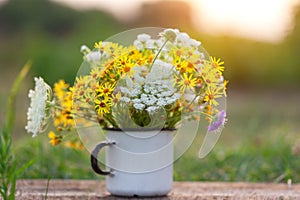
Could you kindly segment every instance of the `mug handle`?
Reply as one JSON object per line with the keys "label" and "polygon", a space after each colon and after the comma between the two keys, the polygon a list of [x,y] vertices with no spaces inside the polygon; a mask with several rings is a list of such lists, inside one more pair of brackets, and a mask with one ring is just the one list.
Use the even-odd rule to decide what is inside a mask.
{"label": "mug handle", "polygon": [[111,142],[103,141],[96,145],[96,146],[93,150],[91,156],[91,164],[92,168],[97,174],[104,175],[112,175],[111,172],[112,171],[105,171],[103,170],[99,167],[97,157],[101,149],[106,146],[110,146],[116,144],[116,142]]}

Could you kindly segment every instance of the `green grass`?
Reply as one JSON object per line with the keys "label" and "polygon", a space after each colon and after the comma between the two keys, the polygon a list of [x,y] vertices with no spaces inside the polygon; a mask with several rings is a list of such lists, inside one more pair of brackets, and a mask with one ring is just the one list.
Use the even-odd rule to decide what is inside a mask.
{"label": "green grass", "polygon": [[[214,149],[208,156],[203,159],[196,158],[199,145],[195,144],[178,160],[174,164],[174,177],[176,181],[243,181],[266,182],[285,182],[290,178],[295,182],[300,182],[300,159],[299,154],[293,154],[294,143],[284,135],[279,134],[271,136],[267,134],[263,136],[248,137],[248,142],[243,142],[235,141],[239,144],[233,145],[228,145],[222,137]],[[87,151],[81,151],[59,147],[52,147],[47,144],[46,138],[34,139],[22,140],[22,144],[17,149],[17,157],[20,164],[33,160],[33,164],[22,173],[21,178],[47,178],[49,175],[52,179],[56,178],[71,179],[100,179],[100,176],[95,175],[90,168],[89,155]],[[285,132],[283,127],[281,132]]]}
{"label": "green grass", "polygon": [[17,168],[17,163],[12,145],[12,135],[15,119],[15,112],[16,114],[15,105],[15,101],[17,93],[23,80],[26,76],[28,72],[31,67],[31,63],[29,61],[22,69],[15,80],[9,94],[7,101],[5,116],[5,121],[0,128],[0,198],[4,200],[14,200],[14,196],[16,184],[16,180],[20,172],[30,164],[28,162],[21,164],[19,168]]}
{"label": "green grass", "polygon": [[42,178],[46,179],[49,177],[52,179],[56,178],[67,179],[94,179],[97,177],[90,168],[89,157],[88,151],[84,151],[66,148],[62,146],[57,146],[53,147],[49,144],[46,137],[40,137],[39,139],[35,138],[25,139],[20,142],[16,151],[17,158],[19,163],[21,164],[25,162],[31,161],[34,163],[24,171],[21,178]]}
{"label": "green grass", "polygon": [[[203,136],[199,135],[185,154],[178,160],[174,163],[174,177],[176,181],[239,181],[262,182],[286,182],[289,178],[294,182],[300,182],[300,139],[298,135],[300,128],[298,121],[300,114],[295,108],[299,99],[300,95],[292,93],[288,96],[289,102],[285,102],[285,107],[280,99],[276,100],[273,94],[256,93],[254,94],[232,94],[228,106],[228,115],[229,121],[213,151],[203,159],[199,159],[197,156],[201,140]],[[46,135],[33,139],[28,136],[16,142],[16,147],[17,157],[20,164],[33,160],[34,164],[23,173],[22,178],[46,178],[50,175],[51,179],[56,178],[89,179],[100,179],[101,177],[93,173],[89,163],[89,153],[86,151],[79,151],[71,149],[66,149],[62,147],[51,147],[48,143]],[[254,96],[260,98],[260,101],[254,101]]]}
{"label": "green grass", "polygon": [[284,182],[290,178],[294,181],[299,182],[300,178],[299,173],[300,172],[299,168],[300,160],[297,156],[292,154],[290,143],[282,137],[278,136],[270,141],[266,141],[260,144],[252,145],[254,144],[240,144],[239,147],[231,148],[224,144],[218,145],[209,156],[201,160],[197,160],[191,155],[184,155],[175,165],[175,180],[183,181],[186,180],[197,181],[201,180],[212,181],[242,181],[265,182]]}

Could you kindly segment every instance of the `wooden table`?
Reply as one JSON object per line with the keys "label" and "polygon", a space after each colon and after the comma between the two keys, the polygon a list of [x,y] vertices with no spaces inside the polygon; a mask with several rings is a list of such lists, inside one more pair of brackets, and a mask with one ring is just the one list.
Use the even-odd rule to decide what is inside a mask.
{"label": "wooden table", "polygon": [[[295,184],[291,185],[285,184],[261,183],[249,183],[239,182],[235,183],[223,182],[174,182],[173,189],[167,197],[147,198],[146,199],[178,200],[189,199],[187,200],[200,199],[271,199],[300,199],[300,184]],[[90,199],[88,200],[99,199],[113,200],[120,199],[130,199],[112,196],[105,190],[105,181],[83,180],[50,180],[48,190],[47,200],[56,199],[64,200],[73,199]],[[16,199],[24,200],[35,199],[44,199],[46,192],[47,180],[18,180],[16,194]],[[132,199],[140,199],[138,198],[129,198]]]}

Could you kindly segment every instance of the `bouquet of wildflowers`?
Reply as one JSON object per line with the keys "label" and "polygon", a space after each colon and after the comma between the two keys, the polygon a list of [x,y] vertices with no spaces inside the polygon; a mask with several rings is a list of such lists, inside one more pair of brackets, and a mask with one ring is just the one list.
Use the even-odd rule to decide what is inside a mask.
{"label": "bouquet of wildflowers", "polygon": [[[117,43],[100,41],[95,43],[93,51],[84,45],[81,49],[85,63],[89,69],[77,76],[73,87],[61,80],[54,84],[53,91],[40,77],[35,79],[35,90],[30,91],[31,104],[28,113],[28,124],[26,128],[28,132],[32,132],[34,136],[45,129],[48,118],[52,118],[56,130],[49,133],[52,145],[60,143],[66,136],[63,132],[72,130],[79,125],[87,126],[89,121],[96,122],[103,128],[126,129],[137,129],[145,127],[149,129],[176,129],[181,123],[183,116],[191,120],[200,120],[199,115],[188,114],[198,110],[210,124],[207,129],[210,131],[219,130],[224,124],[226,120],[226,114],[224,110],[218,110],[218,100],[226,95],[226,87],[227,81],[223,79],[224,63],[220,59],[209,57],[205,54],[200,42],[191,38],[186,34],[174,29],[164,29],[156,39],[147,34],[139,34],[131,46],[124,46]],[[78,146],[78,143],[68,141],[67,146]]]}

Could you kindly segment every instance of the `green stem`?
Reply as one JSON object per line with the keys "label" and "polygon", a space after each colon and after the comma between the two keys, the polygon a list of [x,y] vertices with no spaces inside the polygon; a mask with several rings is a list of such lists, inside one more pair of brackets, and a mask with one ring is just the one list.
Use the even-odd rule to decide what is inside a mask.
{"label": "green stem", "polygon": [[150,71],[152,69],[153,65],[161,52],[163,48],[169,40],[166,40],[159,50],[155,56],[155,58],[154,58],[150,67]]}
{"label": "green stem", "polygon": [[31,62],[27,62],[18,75],[14,82],[8,98],[6,110],[6,117],[3,129],[1,130],[0,137],[0,178],[1,176],[0,185],[0,196],[5,200],[15,200],[15,195],[16,179],[18,175],[16,172],[16,165],[17,163],[15,159],[13,150],[11,145],[12,143],[12,133],[14,124],[15,110],[15,101],[17,93],[23,80],[31,67]]}
{"label": "green stem", "polygon": [[11,132],[13,128],[15,112],[14,113],[15,107],[14,109],[15,103],[15,99],[18,91],[20,87],[21,83],[27,74],[31,67],[32,64],[29,60],[22,69],[17,77],[14,82],[8,98],[6,113],[7,118],[6,116],[5,126],[4,126],[8,133],[12,133]]}
{"label": "green stem", "polygon": [[48,176],[47,184],[46,187],[46,191],[45,195],[44,200],[47,200],[48,192],[50,180],[50,176]]}
{"label": "green stem", "polygon": [[[83,115],[78,113],[71,112],[70,114],[74,116],[77,116],[84,119],[88,120],[92,122],[97,122],[97,120],[95,119],[86,119],[86,116]],[[54,109],[55,108],[62,111],[62,110],[66,110],[62,107],[57,105],[54,105]]]}
{"label": "green stem", "polygon": [[196,94],[192,101],[188,104],[187,108],[191,106],[193,104],[191,103],[195,103],[194,102],[198,96]]}

